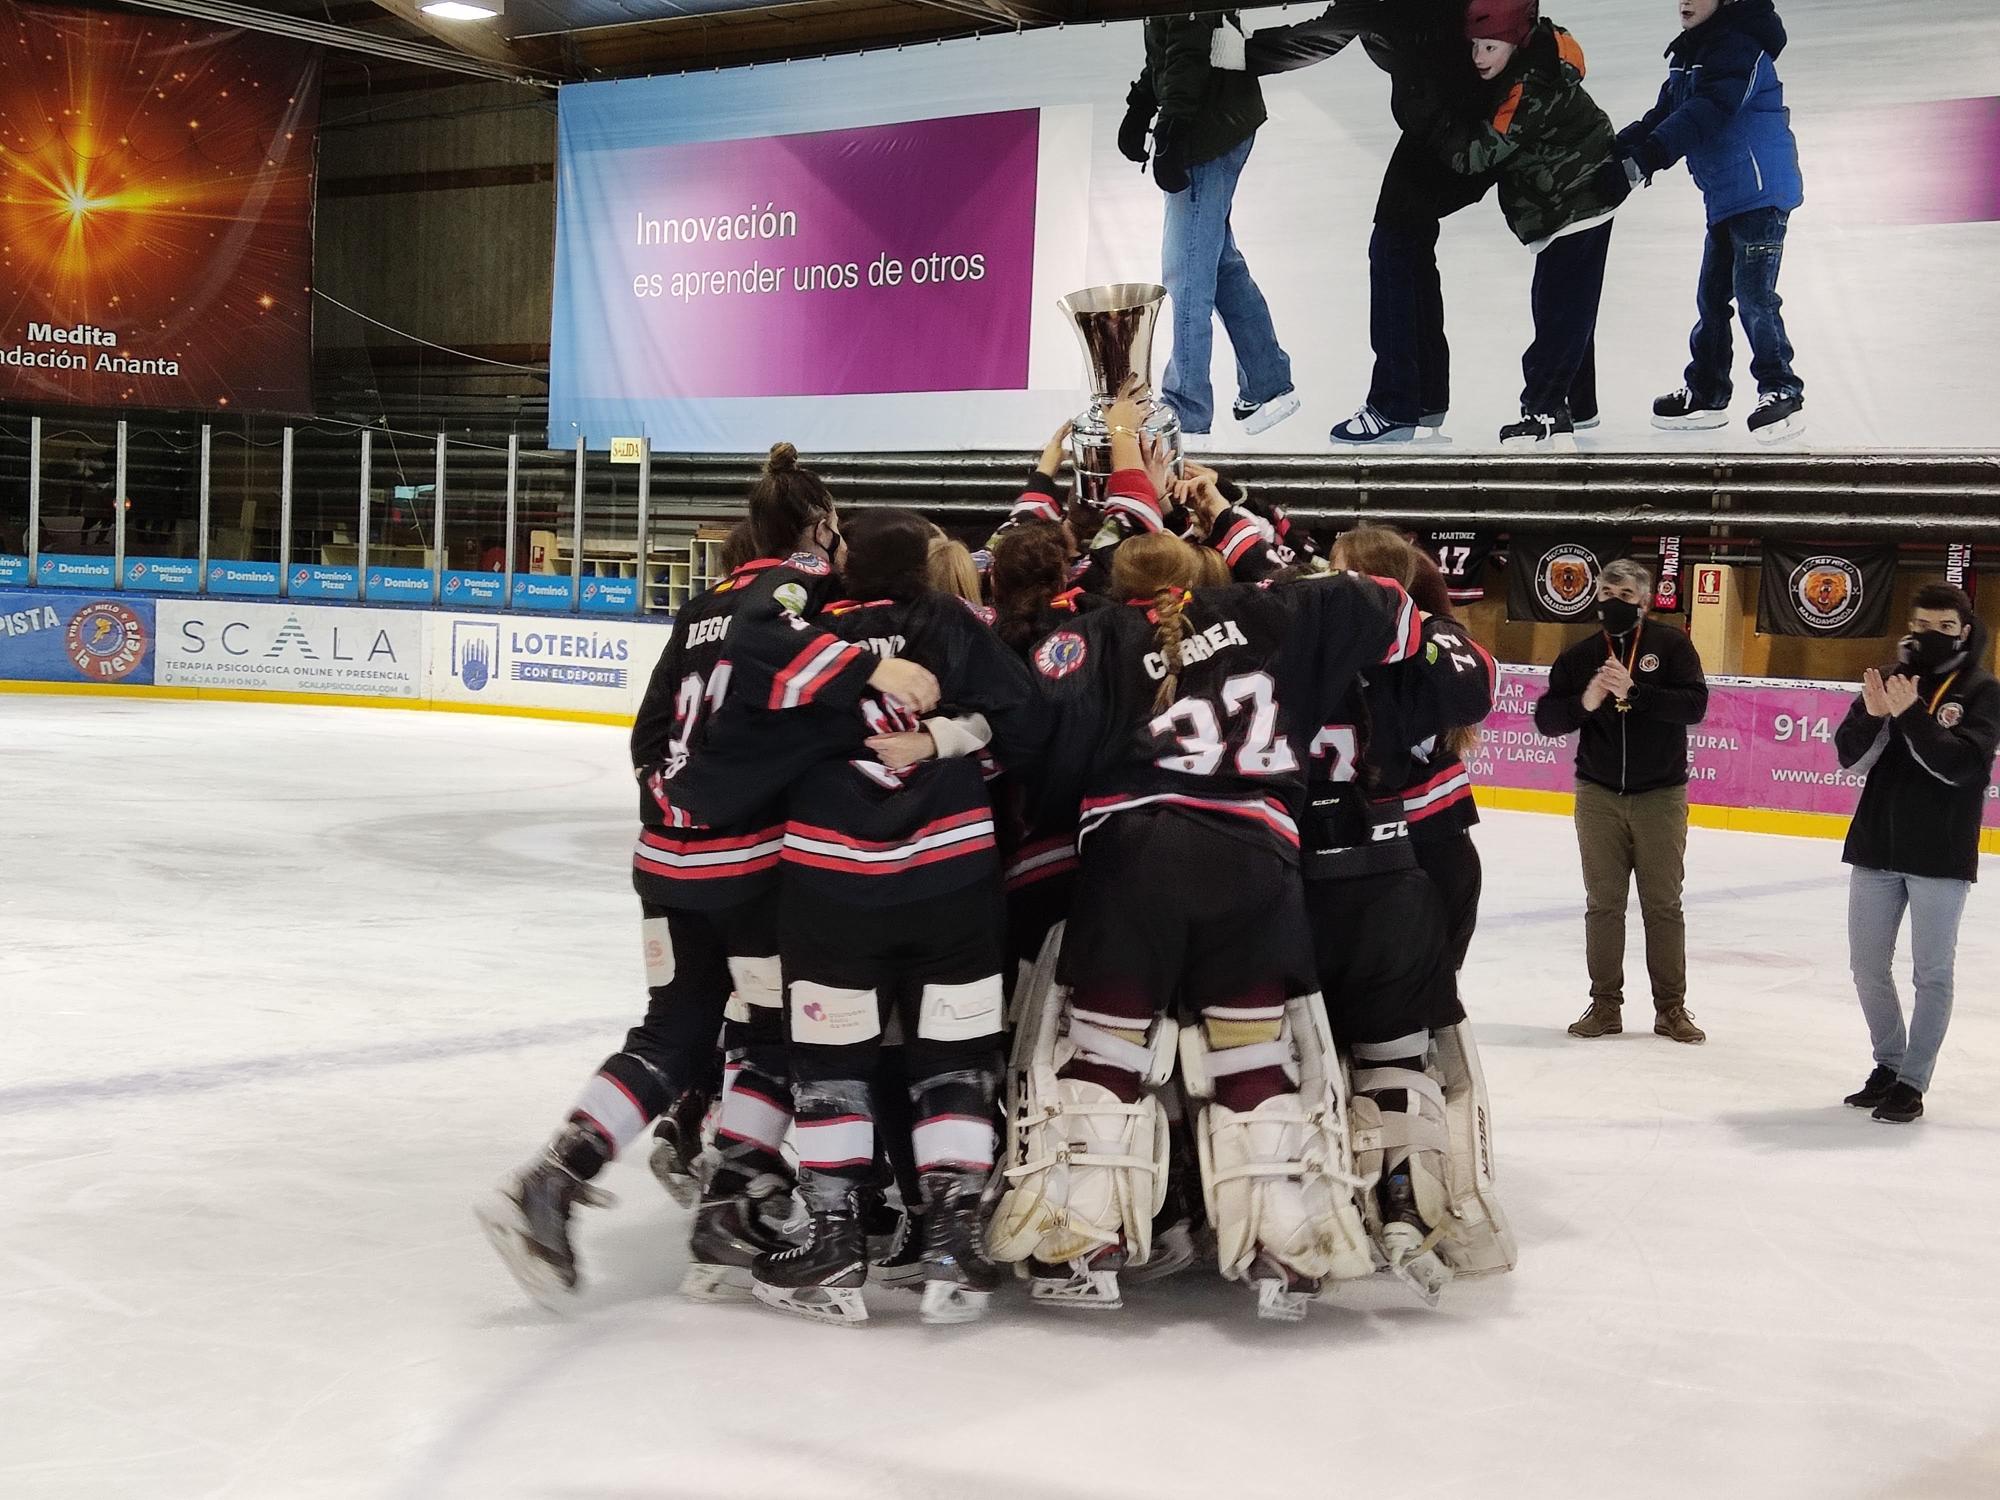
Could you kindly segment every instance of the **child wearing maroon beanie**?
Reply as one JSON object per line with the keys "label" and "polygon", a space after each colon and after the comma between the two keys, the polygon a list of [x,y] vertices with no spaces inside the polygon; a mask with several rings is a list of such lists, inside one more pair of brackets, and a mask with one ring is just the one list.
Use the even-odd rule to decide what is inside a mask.
{"label": "child wearing maroon beanie", "polygon": [[1582,49],[1568,32],[1539,16],[1538,0],[1469,0],[1465,25],[1475,68],[1489,90],[1489,113],[1470,138],[1456,144],[1451,163],[1461,173],[1497,172],[1500,204],[1509,226],[1537,258],[1531,297],[1535,335],[1523,358],[1522,420],[1500,429],[1501,445],[1574,450],[1571,385],[1594,384],[1594,337],[1613,217],[1630,185],[1609,182],[1599,169],[1616,154],[1611,121],[1581,86],[1586,69]]}

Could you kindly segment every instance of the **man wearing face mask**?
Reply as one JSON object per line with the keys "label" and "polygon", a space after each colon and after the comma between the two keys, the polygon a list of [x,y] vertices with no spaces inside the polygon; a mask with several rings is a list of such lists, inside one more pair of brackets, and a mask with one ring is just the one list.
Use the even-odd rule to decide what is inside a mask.
{"label": "man wearing face mask", "polygon": [[1587,1012],[1568,1028],[1573,1037],[1595,1038],[1622,1033],[1623,965],[1628,891],[1637,876],[1657,1034],[1691,1045],[1706,1040],[1686,1010],[1685,932],[1681,902],[1687,823],[1687,728],[1705,718],[1708,690],[1698,655],[1685,633],[1646,616],[1653,583],[1647,567],[1625,558],[1606,565],[1598,586],[1600,630],[1564,651],[1551,668],[1548,693],[1535,704],[1536,728],[1553,739],[1579,732],[1575,821],[1586,891],[1586,946],[1591,998]]}
{"label": "man wearing face mask", "polygon": [[[2000,734],[2000,684],[1981,664],[1986,654],[1986,631],[1963,590],[1934,583],[1918,589],[1896,664],[1865,673],[1862,689],[1834,738],[1841,766],[1862,771],[1866,779],[1842,856],[1851,869],[1849,909],[1850,964],[1873,1046],[1874,1067],[1863,1087],[1844,1102],[1871,1109],[1875,1120],[1905,1124],[1918,1118],[1951,1014],[1956,940],[1964,905],[1977,872],[1982,809]],[[1891,969],[1905,908],[1910,912],[1914,1008],[1906,1028]]]}

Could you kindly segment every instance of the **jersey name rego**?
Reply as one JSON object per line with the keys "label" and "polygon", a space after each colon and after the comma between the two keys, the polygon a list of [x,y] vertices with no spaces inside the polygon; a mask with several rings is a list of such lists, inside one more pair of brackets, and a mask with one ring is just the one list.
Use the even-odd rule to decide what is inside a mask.
{"label": "jersey name rego", "polygon": [[[1247,646],[1250,642],[1234,620],[1223,620],[1182,641],[1180,648],[1180,666],[1208,659],[1228,646]],[[1144,669],[1153,680],[1161,680],[1167,675],[1168,668],[1162,652],[1150,652],[1143,659]]]}

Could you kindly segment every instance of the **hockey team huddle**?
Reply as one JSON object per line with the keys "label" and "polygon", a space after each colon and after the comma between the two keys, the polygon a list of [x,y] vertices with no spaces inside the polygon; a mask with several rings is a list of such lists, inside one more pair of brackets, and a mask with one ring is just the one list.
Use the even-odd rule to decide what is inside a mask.
{"label": "hockey team huddle", "polygon": [[589,1080],[551,1143],[479,1205],[488,1237],[529,1294],[556,1303],[579,1285],[572,1210],[609,1201],[592,1179],[654,1124],[653,1171],[695,1213],[684,1293],[703,1299],[746,1297],[824,1322],[864,1322],[867,1282],[919,1290],[926,1322],[976,1319],[1012,1268],[1038,1302],[1116,1309],[1123,1283],[1179,1272],[1201,1257],[1254,1292],[1261,1316],[1296,1321],[1325,1287],[1382,1274],[1434,1305],[1452,1277],[1510,1269],[1515,1247],[1495,1197],[1484,1085],[1455,984],[1476,916],[1480,872],[1468,829],[1477,818],[1462,757],[1493,699],[1495,663],[1456,623],[1437,567],[1396,531],[1345,532],[1326,558],[1303,530],[1198,464],[1179,479],[1137,435],[1144,413],[1124,401],[1109,410],[1114,470],[1100,504],[1064,503],[1057,439],[968,582],[950,590],[949,543],[914,511],[882,508],[843,517],[825,486],[781,443],[752,492],[733,571],[681,609],[632,731],[642,826],[635,855],[650,999],[645,1018]]}

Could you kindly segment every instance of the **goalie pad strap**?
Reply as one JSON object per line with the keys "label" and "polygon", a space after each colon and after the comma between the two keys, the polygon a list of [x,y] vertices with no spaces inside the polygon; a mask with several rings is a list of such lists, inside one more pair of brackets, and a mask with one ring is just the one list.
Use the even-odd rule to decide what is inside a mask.
{"label": "goalie pad strap", "polygon": [[1144,1077],[1153,1063],[1153,1050],[1151,1046],[1134,1043],[1072,1014],[1069,1030],[1069,1038],[1081,1055],[1090,1060]]}
{"label": "goalie pad strap", "polygon": [[1357,1070],[1352,1077],[1356,1092],[1369,1094],[1398,1089],[1421,1096],[1434,1104],[1440,1116],[1445,1112],[1445,1096],[1442,1086],[1426,1073],[1400,1068],[1370,1068]]}
{"label": "goalie pad strap", "polygon": [[1281,1038],[1249,1045],[1222,1049],[1207,1048],[1206,1071],[1211,1079],[1230,1076],[1263,1068],[1285,1069],[1288,1075],[1297,1073],[1292,1047]]}

